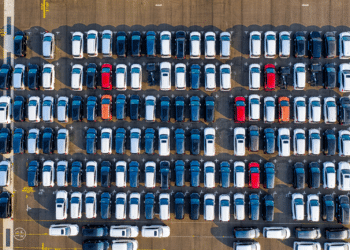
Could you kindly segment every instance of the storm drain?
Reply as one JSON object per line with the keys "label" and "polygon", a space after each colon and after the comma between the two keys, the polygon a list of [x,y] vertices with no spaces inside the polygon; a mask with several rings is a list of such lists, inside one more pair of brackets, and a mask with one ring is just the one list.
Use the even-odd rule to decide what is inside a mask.
{"label": "storm drain", "polygon": [[6,229],[6,247],[10,247],[10,238],[11,232],[10,234],[10,229]]}

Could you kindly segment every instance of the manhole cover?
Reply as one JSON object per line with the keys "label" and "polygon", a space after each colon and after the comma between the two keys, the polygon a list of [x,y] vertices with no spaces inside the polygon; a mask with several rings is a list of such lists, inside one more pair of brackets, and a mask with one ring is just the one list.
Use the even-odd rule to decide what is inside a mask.
{"label": "manhole cover", "polygon": [[21,241],[25,239],[26,235],[26,231],[22,228],[16,228],[14,231],[14,238],[19,241]]}

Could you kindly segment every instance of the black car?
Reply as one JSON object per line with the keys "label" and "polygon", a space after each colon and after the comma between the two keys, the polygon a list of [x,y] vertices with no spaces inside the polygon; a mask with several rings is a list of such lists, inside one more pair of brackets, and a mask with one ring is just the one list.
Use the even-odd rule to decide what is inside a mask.
{"label": "black car", "polygon": [[132,95],[130,98],[130,119],[133,120],[138,120],[139,118],[140,101],[140,99],[138,95]]}
{"label": "black car", "polygon": [[190,219],[193,220],[198,220],[200,215],[200,197],[198,193],[192,193],[190,196]]}
{"label": "black car", "polygon": [[214,122],[215,116],[215,101],[214,97],[210,96],[207,96],[205,99],[205,120],[208,122]]}
{"label": "black car", "polygon": [[266,128],[264,131],[264,153],[268,154],[272,154],[275,153],[275,131],[271,128]]}
{"label": "black car", "polygon": [[156,33],[153,31],[148,31],[146,35],[146,40],[147,56],[150,57],[155,57],[156,55]]}
{"label": "black car", "polygon": [[3,64],[0,68],[0,89],[9,89],[11,85],[12,73],[12,67],[8,64]]}
{"label": "black car", "polygon": [[27,80],[28,88],[31,90],[38,90],[40,85],[40,75],[41,77],[40,70],[40,66],[39,66],[35,64],[30,64],[28,67]]}
{"label": "black car", "polygon": [[320,182],[321,176],[320,171],[320,167],[319,163],[315,162],[311,162],[310,164],[309,162],[308,175],[308,182],[309,188],[315,189],[320,187]]}
{"label": "black car", "polygon": [[336,212],[336,216],[338,223],[345,224],[343,225],[348,225],[349,223],[349,197],[346,195],[340,195],[337,199]]}
{"label": "black car", "polygon": [[43,132],[42,139],[42,149],[44,154],[52,154],[54,149],[54,141],[55,137],[54,130],[51,128],[45,128]]}
{"label": "black car", "polygon": [[31,161],[28,165],[27,180],[29,188],[30,187],[37,187],[39,183],[39,174],[40,166],[38,161]]}
{"label": "black car", "polygon": [[72,99],[72,104],[71,113],[72,121],[82,121],[83,117],[83,107],[84,101],[82,97],[80,96],[74,96]]}
{"label": "black car", "polygon": [[305,34],[302,32],[296,32],[294,35],[294,49],[295,57],[307,57],[306,48],[306,41]]}
{"label": "black car", "polygon": [[350,98],[348,97],[341,97],[338,102],[338,119],[340,124],[343,125],[349,125],[350,123]]}
{"label": "black car", "polygon": [[87,131],[86,138],[86,150],[87,154],[96,154],[97,136],[97,130],[93,128],[89,128]]}
{"label": "black car", "polygon": [[97,65],[95,63],[91,63],[87,66],[86,81],[86,85],[88,89],[96,89],[97,82],[97,78],[98,72]]}
{"label": "black car", "polygon": [[141,56],[141,33],[138,31],[133,31],[131,35],[131,56],[133,57],[137,57]]}
{"label": "black car", "polygon": [[175,195],[175,219],[183,219],[184,217],[184,194],[181,192],[177,192]]}
{"label": "black car", "polygon": [[262,216],[265,221],[273,221],[274,219],[274,200],[273,196],[268,194],[269,195],[265,195],[265,197],[263,199],[263,209]]}
{"label": "black car", "polygon": [[201,140],[200,135],[200,131],[197,129],[192,129],[191,132],[191,151],[190,149],[191,154],[196,155],[198,155],[200,152],[200,144]]}
{"label": "black car", "polygon": [[259,127],[255,125],[253,125],[249,127],[249,151],[256,152],[259,150]]}
{"label": "black car", "polygon": [[305,172],[303,163],[299,162],[298,162],[294,164],[294,168],[293,183],[293,187],[296,189],[304,189],[305,187]]}
{"label": "black car", "polygon": [[324,141],[323,139],[324,153],[325,155],[332,156],[336,154],[336,135],[334,130],[329,129],[325,131],[323,135],[324,135]]}
{"label": "black car", "polygon": [[176,58],[179,59],[185,59],[186,53],[185,49],[186,47],[186,33],[183,31],[177,31],[176,34]]}
{"label": "black car", "polygon": [[82,244],[82,249],[85,250],[108,250],[109,248],[109,244],[108,240],[84,240]]}
{"label": "black car", "polygon": [[320,33],[316,31],[312,31],[309,35],[308,46],[309,53],[311,58],[317,59],[321,58],[322,52],[322,40],[321,35]]}
{"label": "black car", "polygon": [[8,128],[3,128],[1,129],[0,130],[0,153],[2,154],[6,154],[10,153],[11,149],[11,130]]}
{"label": "black car", "polygon": [[264,164],[264,188],[271,189],[273,189],[275,186],[275,166],[272,162],[268,162]]}
{"label": "black car", "polygon": [[259,195],[254,193],[253,193],[249,195],[249,219],[252,220],[259,220],[260,214],[260,206]]}
{"label": "black car", "polygon": [[75,161],[72,163],[71,170],[71,183],[72,187],[81,187],[82,167],[82,163],[79,161]]}
{"label": "black car", "polygon": [[326,231],[326,239],[339,240],[346,240],[350,238],[350,229],[346,228],[327,228]]}
{"label": "black car", "polygon": [[336,40],[335,36],[333,32],[326,32],[324,35],[324,41],[325,41],[324,45],[324,49],[325,57],[331,59],[335,58],[336,56]]}
{"label": "black car", "polygon": [[2,192],[0,195],[0,218],[7,218],[11,217],[12,209],[12,197],[11,193],[7,192]]}
{"label": "black car", "polygon": [[87,99],[87,106],[86,104],[87,112],[87,121],[96,121],[97,111],[97,97],[93,96],[89,96]]}
{"label": "black car", "polygon": [[101,187],[108,187],[108,189],[111,185],[111,163],[108,161],[103,161],[101,164]]}
{"label": "black car", "polygon": [[160,188],[163,189],[169,189],[170,187],[170,175],[171,177],[170,162],[168,161],[161,161],[160,164],[160,170],[161,180],[161,184]]}
{"label": "black car", "polygon": [[108,236],[108,231],[109,231],[107,226],[101,225],[87,225],[82,227],[82,234],[83,236],[98,237],[103,237]]}
{"label": "black car", "polygon": [[26,55],[27,42],[27,38],[25,33],[21,31],[19,31],[15,33],[14,42],[14,54],[19,57],[25,57]]}
{"label": "black car", "polygon": [[126,45],[127,37],[126,33],[122,31],[118,32],[116,36],[117,36],[116,47],[116,52],[118,57],[126,57],[127,55],[127,49]]}
{"label": "black car", "polygon": [[25,130],[21,128],[18,128],[14,130],[13,139],[13,153],[16,154],[23,154],[25,149],[26,135],[26,134]]}
{"label": "black car", "polygon": [[167,96],[162,96],[160,100],[160,104],[161,108],[160,109],[160,118],[162,122],[169,122],[170,116],[170,98]]}
{"label": "black car", "polygon": [[329,89],[334,89],[336,86],[336,70],[334,64],[325,64],[323,70],[324,68],[323,74],[324,72],[324,78],[323,76],[324,82],[324,88]]}
{"label": "black car", "polygon": [[105,192],[101,194],[100,208],[101,218],[104,219],[110,219],[111,217],[111,195],[107,192]]}
{"label": "black car", "polygon": [[25,120],[26,108],[26,99],[22,96],[17,96],[14,98],[13,109],[13,117],[14,121],[18,122],[22,122]]}
{"label": "black car", "polygon": [[335,208],[333,196],[331,195],[325,195],[323,196],[322,209],[322,217],[324,221],[330,222],[334,221],[335,212]]}
{"label": "black car", "polygon": [[175,99],[175,120],[179,122],[185,121],[184,120],[185,116],[184,113],[185,101],[184,97],[180,96],[177,96]]}

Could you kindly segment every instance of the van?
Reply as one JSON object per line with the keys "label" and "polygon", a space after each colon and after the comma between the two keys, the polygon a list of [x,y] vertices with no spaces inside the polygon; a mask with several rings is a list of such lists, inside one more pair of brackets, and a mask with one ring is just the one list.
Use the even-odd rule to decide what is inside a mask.
{"label": "van", "polygon": [[265,238],[282,239],[288,239],[290,236],[290,229],[286,227],[264,227],[263,230],[263,235]]}
{"label": "van", "polygon": [[258,238],[260,235],[260,230],[258,228],[254,227],[250,227],[248,228],[234,228],[233,233],[234,237],[238,239],[251,239]]}
{"label": "van", "polygon": [[136,240],[115,240],[113,241],[112,242],[112,250],[137,250],[138,248],[138,241]]}
{"label": "van", "polygon": [[220,35],[220,55],[221,59],[229,59],[230,57],[231,38],[231,36],[229,32],[222,32]]}
{"label": "van", "polygon": [[170,235],[170,227],[166,226],[157,225],[153,225],[151,226],[143,226],[142,229],[142,237],[151,238],[162,238],[169,237]]}
{"label": "van", "polygon": [[318,239],[322,236],[321,232],[319,228],[306,228],[298,227],[296,228],[295,229],[295,237],[298,239],[314,239],[312,240]]}
{"label": "van", "polygon": [[119,226],[111,226],[110,229],[110,237],[128,238],[131,237],[137,237],[139,233],[139,230],[137,226],[123,225]]}
{"label": "van", "polygon": [[293,245],[293,250],[321,250],[321,244],[317,242],[304,242],[306,241],[301,242],[295,241]]}
{"label": "van", "polygon": [[76,224],[56,224],[52,225],[51,225],[49,229],[49,235],[52,236],[74,236],[78,235],[79,231],[79,226]]}
{"label": "van", "polygon": [[160,43],[161,53],[160,53],[162,58],[170,58],[171,56],[171,33],[168,31],[164,31],[160,33]]}
{"label": "van", "polygon": [[51,33],[45,33],[43,37],[43,41],[42,48],[43,57],[46,59],[54,59],[55,43],[55,35]]}

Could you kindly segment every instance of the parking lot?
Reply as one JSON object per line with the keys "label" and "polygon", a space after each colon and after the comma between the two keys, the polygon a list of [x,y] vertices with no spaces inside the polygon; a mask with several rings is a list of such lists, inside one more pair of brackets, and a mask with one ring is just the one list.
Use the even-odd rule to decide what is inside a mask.
{"label": "parking lot", "polygon": [[[115,65],[121,63],[129,65],[136,63],[143,65],[143,89],[137,93],[142,100],[140,121],[116,120],[114,112],[112,121],[87,122],[85,116],[83,122],[53,123],[43,123],[15,122],[13,127],[26,129],[51,127],[55,129],[66,128],[70,131],[69,155],[34,155],[24,154],[14,156],[14,176],[13,247],[17,249],[81,249],[82,236],[62,238],[48,236],[49,226],[60,222],[55,220],[55,193],[59,190],[66,190],[70,193],[77,191],[83,192],[94,191],[98,193],[98,202],[102,192],[110,192],[112,196],[112,220],[102,220],[100,216],[93,220],[87,220],[84,214],[80,220],[71,220],[68,215],[67,223],[106,225],[138,225],[140,230],[143,225],[168,225],[171,230],[170,238],[150,239],[138,237],[139,249],[232,249],[233,239],[232,228],[256,226],[262,231],[263,226],[285,226],[293,230],[296,226],[319,227],[324,235],[318,242],[325,243],[324,229],[342,227],[337,222],[327,223],[296,222],[291,219],[291,194],[296,192],[292,186],[292,167],[295,162],[302,162],[307,166],[309,162],[341,161],[349,159],[337,156],[304,156],[278,157],[277,153],[269,155],[263,153],[262,134],[264,128],[320,128],[322,133],[327,129],[341,130],[350,128],[335,124],[293,124],[265,124],[261,121],[236,124],[233,120],[233,99],[237,96],[246,96],[257,93],[248,90],[248,66],[253,63],[274,63],[277,69],[281,66],[292,66],[300,61],[309,65],[316,60],[290,58],[286,59],[249,59],[248,39],[251,31],[299,31],[309,32],[314,30],[322,32],[335,31],[337,38],[340,32],[348,31],[350,2],[346,1],[315,0],[295,1],[282,0],[240,1],[236,0],[190,1],[147,0],[93,1],[46,0],[44,10],[40,9],[43,0],[22,1],[16,0],[15,5],[14,29],[24,31],[28,34],[28,50],[26,58],[15,58],[15,64],[34,64],[53,63],[56,68],[56,82],[54,91],[33,90],[15,91],[14,95],[31,96],[81,96],[85,99],[91,95],[99,97],[107,92],[100,88],[93,90],[84,88],[81,92],[70,91],[71,66],[77,63],[86,66],[90,63]],[[231,32],[231,59],[221,61],[218,55],[215,60],[199,59],[189,59],[188,55],[185,60],[154,58],[148,57],[119,59],[114,55],[110,58],[103,58],[101,54],[94,59],[86,55],[80,61],[71,57],[71,34],[75,31],[87,32],[92,29],[101,32],[105,30],[132,32],[160,31],[168,30],[174,33],[179,30],[204,32],[216,31],[218,44],[218,34],[223,31]],[[84,182],[81,188],[36,187],[31,189],[27,183],[27,165],[31,160],[76,161],[82,161],[84,170],[86,161],[109,161],[113,164],[120,160],[140,162],[141,175],[139,188],[116,188],[113,173],[111,188],[87,188]],[[232,66],[232,91],[226,92],[205,92],[203,82],[199,91],[190,90],[182,91],[159,91],[159,86],[151,86],[147,83],[146,62],[158,63],[168,61],[174,65],[181,61],[189,66],[194,63],[202,65],[202,73],[205,64],[214,63],[217,67],[216,81],[219,88],[219,66],[226,62]],[[160,176],[157,175],[157,187],[151,190],[144,187],[144,162],[153,161],[157,162],[157,174],[161,160],[169,160],[173,171],[175,160],[184,160],[186,165],[185,187],[176,187],[174,171],[171,177],[171,186],[168,191],[171,195],[171,220],[161,222],[158,215],[151,221],[144,219],[144,193],[151,192],[156,194],[156,213],[158,209],[158,194],[164,192],[159,188]],[[121,127],[127,130],[126,155],[101,155],[99,141],[97,155],[86,155],[85,136],[87,128],[110,128],[114,130]],[[157,105],[156,122],[151,123],[144,121],[144,97],[152,94],[159,100],[161,96],[169,96],[173,103],[177,95],[185,97],[186,122],[175,122],[173,104],[170,123],[161,123],[159,105]],[[114,216],[114,202],[116,192],[141,192],[141,218],[137,221],[117,221]],[[276,185],[274,189],[249,190],[247,164],[256,160],[261,166],[269,160],[276,165]],[[233,156],[233,128],[238,127],[248,127],[256,124],[260,129],[260,150],[256,153],[246,151],[246,157]],[[233,218],[233,208],[231,204],[231,222],[218,221],[218,198],[220,194],[230,193],[232,202],[233,194],[238,192],[244,193],[246,198],[246,220],[237,222]],[[275,197],[275,217],[273,222],[264,222],[261,217],[258,222],[248,221],[248,196],[251,192],[260,194],[260,200],[267,192]],[[170,127],[171,153],[170,157],[160,157],[157,149],[154,155],[145,154],[143,137],[145,128],[156,129],[160,127]],[[220,188],[219,165],[223,161],[230,161],[232,174],[233,161],[246,161],[246,187],[239,190],[232,187],[228,189]],[[211,222],[203,220],[203,206],[199,221],[189,220],[189,194],[200,192],[202,204],[204,193],[214,193],[217,199],[215,220]],[[199,128],[203,139],[203,129],[212,126],[216,129],[216,157],[203,156],[203,142],[200,156],[190,155],[190,130]],[[312,87],[308,84],[304,91],[293,91],[291,74],[288,79],[289,87],[283,91],[278,87],[272,92],[258,91],[262,99],[267,96],[288,96],[292,98],[303,95],[307,99],[312,96],[338,98],[345,95],[336,90],[325,89],[321,86]],[[189,163],[193,160],[201,161],[201,169],[206,161],[216,162],[216,188],[211,190],[204,187],[202,170],[200,187],[190,187]],[[43,60],[41,35],[46,31],[56,34],[55,60]],[[259,238],[261,249],[291,249],[295,240],[293,232],[292,237],[284,241]],[[142,132],[142,146],[140,155],[130,154],[129,132],[130,128],[140,128]],[[200,123],[190,122],[189,98],[194,95],[200,96],[202,102]],[[185,192],[185,220],[175,220],[173,196],[176,192]],[[204,122],[204,98],[209,95],[215,96],[215,123]],[[186,136],[185,155],[175,155],[174,131],[178,128],[184,129]],[[306,188],[298,192],[304,194],[305,202],[307,194],[332,194],[334,198],[341,194],[349,194],[335,189],[325,189],[321,186],[318,190]],[[336,58],[331,60],[322,58],[316,61],[322,64],[333,62],[338,65],[349,61]],[[115,98],[120,92],[114,89],[108,92]],[[123,93],[128,96],[136,93],[129,88]],[[0,11],[0,22],[4,25],[4,14]],[[174,86],[174,73],[171,80]],[[0,10],[4,7],[0,1]],[[4,42],[1,36],[0,45]],[[307,80],[311,77],[308,71]]]}

